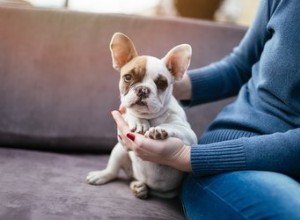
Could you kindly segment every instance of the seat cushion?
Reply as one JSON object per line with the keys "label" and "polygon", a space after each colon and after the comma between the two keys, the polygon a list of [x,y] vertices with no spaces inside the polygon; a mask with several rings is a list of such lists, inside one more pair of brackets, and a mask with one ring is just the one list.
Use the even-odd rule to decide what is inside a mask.
{"label": "seat cushion", "polygon": [[1,202],[0,211],[0,219],[29,219],[33,220],[62,219],[121,219],[125,220],[140,219],[184,219],[180,203],[177,199],[168,200],[151,197],[147,200],[141,200],[134,197],[129,188],[129,181],[124,174],[120,174],[120,179],[105,185],[99,186],[93,186],[86,183],[85,178],[89,171],[97,169],[105,168],[109,155],[94,155],[64,154],[24,150],[0,148],[0,198]]}

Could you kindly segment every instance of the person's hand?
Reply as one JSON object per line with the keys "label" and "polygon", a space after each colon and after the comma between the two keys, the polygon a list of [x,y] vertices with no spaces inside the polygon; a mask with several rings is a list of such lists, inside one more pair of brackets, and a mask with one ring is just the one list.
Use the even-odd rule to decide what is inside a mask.
{"label": "person's hand", "polygon": [[119,131],[119,138],[122,144],[128,152],[130,150],[134,151],[137,156],[144,160],[149,161],[156,163],[170,166],[179,170],[189,172],[191,171],[190,158],[190,146],[185,145],[179,138],[170,137],[164,140],[155,140],[148,138],[143,135],[136,133],[132,133],[129,128],[127,124],[123,118],[120,112],[124,112],[124,108],[120,107],[119,111],[113,111],[112,115],[118,127]]}

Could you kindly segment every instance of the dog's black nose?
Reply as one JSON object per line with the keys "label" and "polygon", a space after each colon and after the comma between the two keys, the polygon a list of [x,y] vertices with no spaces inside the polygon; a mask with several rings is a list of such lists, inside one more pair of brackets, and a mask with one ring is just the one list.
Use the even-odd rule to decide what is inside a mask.
{"label": "dog's black nose", "polygon": [[148,98],[150,93],[150,89],[144,86],[140,86],[136,88],[136,92],[138,97],[141,98]]}

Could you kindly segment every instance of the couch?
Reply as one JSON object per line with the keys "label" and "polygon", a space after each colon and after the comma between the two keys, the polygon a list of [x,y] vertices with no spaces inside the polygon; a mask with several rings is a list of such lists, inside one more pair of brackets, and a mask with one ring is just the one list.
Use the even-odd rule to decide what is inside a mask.
{"label": "couch", "polygon": [[[120,179],[103,186],[88,185],[85,180],[88,171],[105,168],[111,150],[116,142],[116,127],[110,112],[119,107],[118,74],[112,67],[109,43],[114,32],[123,32],[132,38],[140,54],[149,54],[160,58],[173,46],[183,43],[189,43],[193,48],[191,68],[199,67],[208,64],[225,56],[237,45],[245,32],[245,28],[198,20],[178,18],[158,18],[111,14],[86,13],[53,9],[40,9],[24,7],[0,6],[0,180],[0,219],[10,220],[27,219],[41,220],[56,219],[121,219],[125,220],[142,219],[185,219],[179,199],[163,199],[151,197],[147,200],[141,200],[134,197],[129,188],[129,181],[124,174],[120,172]],[[200,135],[222,107],[232,99],[186,109],[189,121],[196,133]]]}

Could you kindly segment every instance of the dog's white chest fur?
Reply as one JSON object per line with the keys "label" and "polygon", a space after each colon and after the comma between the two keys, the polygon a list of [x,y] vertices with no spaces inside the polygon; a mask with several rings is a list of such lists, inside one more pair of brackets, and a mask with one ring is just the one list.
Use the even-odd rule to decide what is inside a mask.
{"label": "dog's white chest fur", "polygon": [[[191,47],[185,44],[177,46],[170,50],[164,58],[160,59],[149,56],[138,56],[132,41],[126,35],[117,32],[112,38],[110,46],[114,68],[120,71],[120,78],[119,85],[121,100],[121,105],[126,108],[126,114],[124,114],[124,118],[132,132],[143,134],[148,138],[159,140],[164,140],[170,137],[175,137],[181,139],[185,144],[190,145],[197,142],[196,136],[187,121],[185,113],[172,95],[173,84],[175,80],[181,79],[190,64],[191,54]],[[154,194],[163,197],[173,197],[181,181],[183,173],[173,168],[141,160],[134,152],[126,152],[119,142],[114,148],[112,152],[106,169],[89,173],[87,180],[90,184],[103,184],[117,177],[119,169],[123,169],[128,176],[136,179],[129,185],[135,195],[139,198],[147,198],[149,189]]]}
{"label": "dog's white chest fur", "polygon": [[[152,189],[163,192],[168,192],[173,190],[177,188],[181,181],[182,177],[182,173],[175,169],[142,160],[136,156],[134,152],[129,152],[131,162],[132,160],[133,175],[136,180],[144,182],[148,186]],[[178,137],[182,139],[186,144],[192,144],[196,142],[196,136],[192,133],[189,125],[186,120],[185,114],[174,98],[172,96],[165,113],[158,117],[153,119],[149,120],[150,127],[154,127],[158,129],[163,129],[167,131],[169,136]]]}

